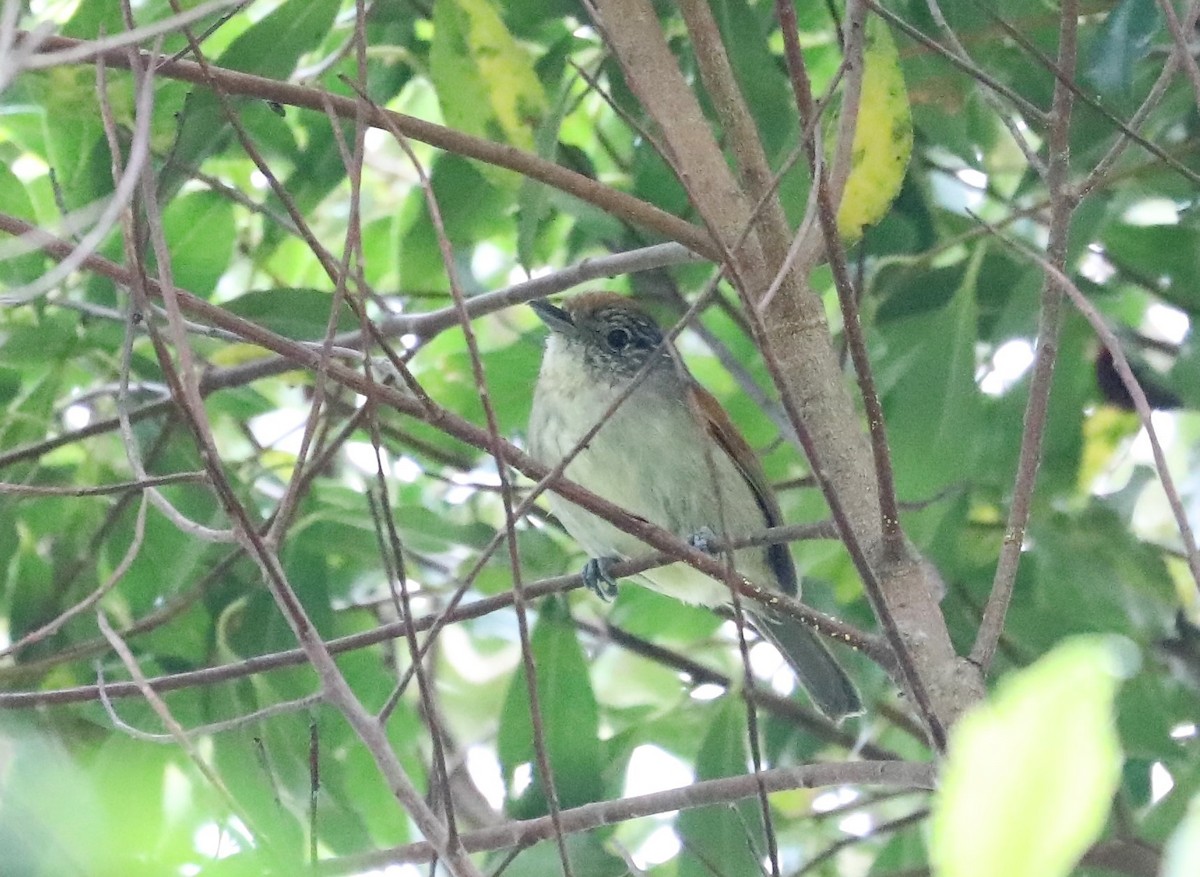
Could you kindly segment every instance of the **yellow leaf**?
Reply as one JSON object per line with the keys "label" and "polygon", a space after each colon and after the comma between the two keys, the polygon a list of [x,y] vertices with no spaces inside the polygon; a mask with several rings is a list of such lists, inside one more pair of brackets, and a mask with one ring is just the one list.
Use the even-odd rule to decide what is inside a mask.
{"label": "yellow leaf", "polygon": [[862,88],[852,151],[852,166],[837,216],[839,232],[845,240],[852,242],[860,237],[864,228],[878,222],[886,213],[900,190],[912,150],[913,134],[910,106],[896,47],[886,23],[876,15],[867,20]]}

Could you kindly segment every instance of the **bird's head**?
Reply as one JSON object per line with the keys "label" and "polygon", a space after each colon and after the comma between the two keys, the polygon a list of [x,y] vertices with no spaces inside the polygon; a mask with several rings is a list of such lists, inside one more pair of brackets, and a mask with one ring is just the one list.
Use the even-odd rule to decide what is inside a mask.
{"label": "bird's head", "polygon": [[532,301],[530,305],[551,331],[548,350],[559,361],[577,362],[588,371],[591,379],[617,383],[636,374],[653,355],[664,366],[671,366],[670,356],[663,346],[663,333],[650,315],[628,298],[612,292],[593,292],[573,296],[557,306],[541,300]]}

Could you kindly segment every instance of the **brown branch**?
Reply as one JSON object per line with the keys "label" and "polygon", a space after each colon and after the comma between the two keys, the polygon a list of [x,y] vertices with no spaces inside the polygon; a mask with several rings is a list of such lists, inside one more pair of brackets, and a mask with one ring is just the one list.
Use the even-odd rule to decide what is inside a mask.
{"label": "brown branch", "polygon": [[[373,127],[387,129],[386,119],[406,136],[450,152],[514,171],[581,199],[613,215],[656,232],[710,258],[717,255],[709,238],[702,230],[647,203],[589,178],[510,146],[484,140],[410,116],[383,110],[368,112],[367,120]],[[340,118],[353,119],[358,101],[316,89],[208,65],[208,74],[195,62],[162,59],[141,53],[143,60],[153,61],[156,76],[207,85],[209,74],[227,95],[254,98],[324,113],[326,102]],[[42,42],[44,49],[69,49],[88,46],[88,42],[53,35]],[[95,54],[104,58],[110,66],[128,68],[130,61],[123,50],[99,50]]]}
{"label": "brown branch", "polygon": [[[892,646],[912,653],[913,668],[904,676],[933,693],[939,725],[947,725],[983,691],[973,669],[958,660],[934,598],[936,574],[918,559],[892,567],[882,566],[880,513],[870,450],[845,387],[821,302],[807,283],[810,264],[795,264],[760,319],[759,345],[798,436]],[[788,234],[742,236],[753,215],[753,199],[741,191],[712,135],[709,125],[659,28],[646,26],[658,20],[650,4],[639,0],[596,0],[593,16],[625,70],[629,84],[659,128],[679,170],[679,176],[713,236],[725,252],[727,269],[753,313],[780,265],[787,261]],[[821,248],[807,248],[819,256]],[[913,691],[914,703],[923,699]]]}
{"label": "brown branch", "polygon": [[[510,591],[406,622],[402,620],[382,625],[373,629],[328,641],[324,644],[332,656],[407,635],[407,631],[422,632],[441,625],[479,618],[512,605],[512,595]],[[300,665],[306,663],[305,650],[297,648],[204,669],[156,677],[149,682],[158,691],[164,692],[228,681],[275,669]],[[765,596],[780,611],[800,620],[833,639],[857,649],[886,667],[889,659],[885,645],[850,626],[793,599],[771,593]],[[78,686],[48,691],[0,692],[0,709],[18,709],[94,701],[98,696],[96,686]],[[641,557],[612,564],[611,571],[614,577],[627,577],[677,560],[672,553],[654,552]],[[548,578],[525,586],[527,597],[533,599],[582,587],[582,575],[576,574]],[[804,526],[773,528],[765,534],[716,546],[722,551],[755,545],[789,541],[803,534]],[[138,688],[113,682],[106,689],[111,698],[137,696]],[[5,670],[0,670],[0,679],[11,685]],[[745,596],[755,599],[754,589],[746,588]]]}
{"label": "brown branch", "polygon": [[[1046,270],[1042,290],[1036,358],[1031,377],[1011,507],[989,599],[969,658],[986,675],[993,659],[1015,583],[1032,504],[1046,425],[1059,338],[1063,321],[1063,287],[1053,272]],[[1069,233],[1075,202],[1070,191],[1070,169],[1069,140],[1074,88],[1066,84],[1075,71],[1078,21],[1078,0],[1066,0],[1062,3],[1057,68],[1063,74],[1055,81],[1048,149],[1050,160],[1045,180],[1052,200],[1047,246],[1047,265],[1060,273],[1066,261]]]}
{"label": "brown branch", "polygon": [[140,491],[150,488],[174,484],[203,482],[207,476],[202,472],[181,472],[143,478],[134,480],[90,487],[58,487],[43,485],[29,485],[0,482],[0,494],[30,497],[81,497],[102,496]]}
{"label": "brown branch", "polygon": [[[815,175],[817,213],[843,319],[843,329],[854,366],[865,410],[879,495],[880,519],[885,557],[891,561],[899,560],[905,552],[904,537],[900,524],[894,475],[881,402],[876,388],[858,308],[858,294],[850,278],[845,252],[837,226],[835,202],[839,202],[844,188],[833,181],[824,163],[818,160],[814,103],[807,69],[800,46],[794,8],[787,0],[778,0],[776,6],[784,39],[786,57],[799,116],[808,131],[805,144]],[[863,67],[861,25],[855,39],[847,42],[847,53],[857,46],[859,53],[851,62],[858,68]],[[839,131],[838,150],[848,153],[853,142],[853,129]],[[843,107],[843,115],[857,114],[856,101]],[[848,77],[848,82],[861,82],[861,75]]]}
{"label": "brown branch", "polygon": [[[667,791],[600,802],[562,811],[562,826],[570,833],[584,832],[655,814],[732,802],[756,795],[760,781],[768,792],[839,785],[853,785],[932,789],[936,776],[933,766],[921,763],[888,761],[865,761],[830,764],[812,764],[766,770],[757,775],[749,775],[696,782],[688,786]],[[466,833],[462,837],[465,848],[471,852],[525,847],[553,836],[554,828],[548,816]],[[320,873],[330,875],[347,874],[393,864],[430,861],[433,851],[427,843],[417,843],[322,863]]]}

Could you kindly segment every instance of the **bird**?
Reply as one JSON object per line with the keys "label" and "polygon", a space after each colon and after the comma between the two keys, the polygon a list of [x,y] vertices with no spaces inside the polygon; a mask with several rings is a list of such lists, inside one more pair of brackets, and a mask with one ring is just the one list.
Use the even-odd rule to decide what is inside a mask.
{"label": "bird", "polygon": [[[556,466],[577,447],[640,372],[646,371],[638,385],[566,466],[565,477],[638,517],[674,533],[700,549],[755,534],[782,523],[781,512],[757,457],[716,398],[702,388],[672,351],[654,318],[634,300],[608,290],[575,294],[559,306],[540,299],[529,303],[549,331],[532,401],[527,437],[530,455],[545,466]],[[816,707],[835,722],[862,712],[862,701],[852,681],[813,629],[764,605],[745,606],[756,630],[779,649]],[[614,562],[648,552],[644,542],[552,492],[547,495],[550,507],[569,535],[590,555],[583,572],[587,586],[605,600],[616,596],[616,582],[608,571]],[[687,603],[716,607],[730,604],[729,587],[683,563],[674,563],[640,573],[642,584]],[[760,587],[798,597],[800,581],[786,544],[738,549],[732,553],[735,570]]]}

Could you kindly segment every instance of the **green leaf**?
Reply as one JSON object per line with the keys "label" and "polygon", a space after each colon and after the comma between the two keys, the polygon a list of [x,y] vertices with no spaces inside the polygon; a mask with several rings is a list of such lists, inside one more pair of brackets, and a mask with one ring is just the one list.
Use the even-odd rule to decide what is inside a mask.
{"label": "green leaf", "polygon": [[[763,834],[760,802],[755,797],[732,804],[691,809],[682,812],[677,821],[677,827],[686,851],[680,859],[679,877],[709,877],[713,874],[746,875],[759,873],[761,857],[766,848]],[[725,697],[716,706],[716,712],[696,758],[696,778],[702,780],[741,775],[747,771],[746,720],[744,707],[739,698]]]}
{"label": "green leaf", "polygon": [[1010,877],[1017,874],[1037,874],[1041,877],[1064,877],[1103,829],[1120,778],[1121,752],[1112,717],[1122,648],[1119,641],[1093,637],[1069,639],[1029,668],[1005,678],[990,699],[967,713],[952,731],[941,787],[934,800],[931,828],[931,855],[938,877]]}
{"label": "green leaf", "polygon": [[912,266],[901,264],[892,264],[881,267],[872,284],[874,290],[885,297],[879,308],[876,316],[880,323],[916,315],[947,306],[961,287],[966,268],[965,263],[961,262],[952,265],[930,269],[924,266]]}
{"label": "green leaf", "polygon": [[[607,849],[601,838],[592,833],[583,834],[573,833],[566,836],[566,847],[573,877],[626,877],[629,873],[625,860]],[[558,877],[564,873],[561,862],[561,856],[556,842],[548,841],[533,846],[524,851],[509,863],[506,852],[497,853],[490,858],[496,867],[502,861],[508,866],[503,869],[504,877]]]}
{"label": "green leaf", "polygon": [[206,297],[214,291],[217,282],[228,266],[232,255],[235,241],[234,213],[232,205],[227,199],[213,192],[200,191],[186,194],[172,202],[163,214],[164,231],[171,255],[171,269],[176,285],[197,295]]}
{"label": "green leaf", "polygon": [[[535,265],[535,248],[539,231],[544,228],[544,221],[550,213],[550,187],[528,178],[522,181],[518,194],[517,209],[518,222],[517,253],[520,263],[528,270]],[[536,152],[539,157],[551,161],[556,161],[559,134],[565,115],[575,106],[574,80],[559,75],[560,83],[552,104],[545,113],[535,133]],[[555,46],[552,58],[556,67],[561,68],[565,62],[567,52],[571,46],[572,38],[568,37]],[[541,67],[550,66],[544,58]]]}
{"label": "green leaf", "polygon": [[[568,808],[599,800],[603,792],[598,706],[589,680],[586,659],[561,601],[550,597],[539,604],[539,616],[529,639],[536,672],[537,688],[546,749],[561,807]],[[496,748],[507,784],[511,787],[519,767],[530,765],[535,779],[519,798],[510,800],[509,813],[518,818],[530,818],[548,813],[543,782],[537,767],[528,683],[522,666],[512,680],[501,717]]]}
{"label": "green leaf", "polygon": [[[111,192],[113,188],[112,165],[101,119],[96,107],[95,72],[85,67],[60,66],[32,76],[26,83],[29,92],[39,104],[44,135],[45,161],[53,170],[63,204],[69,209],[80,208]],[[132,118],[133,94],[129,80],[119,78],[110,83],[109,99],[114,116],[119,123],[127,123]]]}
{"label": "green leaf", "polygon": [[[37,218],[32,201],[24,185],[5,164],[0,163],[0,201],[6,213],[37,224]],[[0,286],[15,286],[31,282],[41,275],[45,265],[45,257],[40,253],[35,251],[16,256],[0,259]]]}
{"label": "green leaf", "polygon": [[1153,809],[1143,821],[1140,834],[1151,844],[1164,844],[1178,825],[1182,824],[1194,802],[1200,795],[1200,760],[1189,759],[1173,773],[1174,785],[1168,793]]}
{"label": "green leaf", "polygon": [[[474,135],[530,151],[534,150],[534,133],[547,109],[547,99],[528,53],[509,33],[495,6],[486,0],[436,0],[434,7],[435,38],[430,54],[430,72],[446,122],[450,126]],[[482,164],[483,173],[495,184],[509,190],[520,182],[516,174]]]}
{"label": "green leaf", "polygon": [[1134,65],[1143,59],[1161,25],[1160,15],[1155,0],[1121,0],[1108,14],[1095,35],[1087,52],[1083,75],[1103,96],[1119,99],[1131,98],[1134,79]]}
{"label": "green leaf", "polygon": [[[292,339],[316,341],[323,339],[326,331],[333,299],[331,294],[321,290],[301,288],[277,288],[247,292],[223,305],[228,311]],[[347,331],[357,328],[358,324],[351,315],[343,312],[337,331]]]}
{"label": "green leaf", "polygon": [[1200,229],[1182,225],[1153,225],[1141,226],[1112,224],[1103,232],[1102,237],[1106,255],[1114,264],[1147,283],[1168,301],[1193,315],[1200,315]]}
{"label": "green leaf", "polygon": [[1075,312],[1069,311],[1059,338],[1059,351],[1051,391],[1052,403],[1048,412],[1040,475],[1040,487],[1065,493],[1073,490],[1078,478],[1084,444],[1083,432],[1085,407],[1095,388],[1094,370],[1089,351],[1094,342],[1094,333],[1084,319]]}
{"label": "green leaf", "polygon": [[103,0],[81,0],[71,18],[62,28],[62,35],[82,39],[92,39],[103,33],[114,33],[124,28],[120,5]]}
{"label": "green leaf", "polygon": [[978,248],[948,306],[883,324],[880,334],[887,344],[888,360],[879,373],[886,414],[887,430],[895,464],[898,488],[903,499],[923,499],[947,485],[963,479],[970,472],[978,453],[976,425],[980,422],[980,395],[975,382],[975,343],[978,312],[974,290],[983,248]]}
{"label": "green leaf", "polygon": [[[341,4],[340,0],[287,0],[237,37],[216,61],[220,67],[276,79],[284,79],[290,75],[303,55],[317,48],[328,34]],[[188,168],[197,167],[224,143],[230,127],[220,102],[212,91],[206,88],[193,90],[181,109],[181,120],[177,140],[171,152],[174,163],[166,168],[159,189],[169,195],[181,184]],[[231,105],[235,110],[245,102],[233,101]]]}

